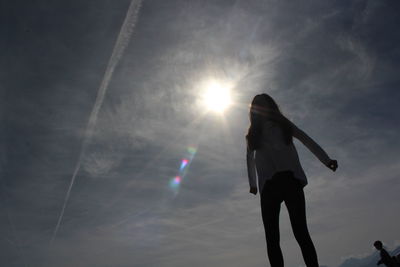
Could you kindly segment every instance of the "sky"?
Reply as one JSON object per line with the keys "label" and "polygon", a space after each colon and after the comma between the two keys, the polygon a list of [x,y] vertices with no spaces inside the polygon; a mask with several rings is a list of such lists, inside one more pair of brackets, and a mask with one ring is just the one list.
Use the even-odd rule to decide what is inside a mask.
{"label": "sky", "polygon": [[[341,0],[337,1],[237,0],[145,0],[25,1],[15,0],[1,3],[1,59],[0,198],[0,266],[126,266],[144,267],[219,266],[267,266],[267,259],[259,196],[250,195],[245,162],[245,134],[249,125],[248,106],[255,94],[268,93],[275,99],[284,114],[322,146],[331,158],[338,160],[339,168],[333,173],[299,142],[294,140],[309,182],[305,189],[308,224],[322,266],[338,266],[350,257],[362,258],[373,253],[372,243],[380,238],[389,250],[399,246],[400,204],[399,122],[400,80],[398,73],[400,58],[399,3],[395,1]],[[231,85],[232,105],[222,114],[208,111],[202,102],[204,87],[211,80]],[[286,208],[282,208],[280,220],[282,249],[287,266],[304,266],[299,247],[293,237]],[[182,159],[188,159],[188,164],[180,171]],[[181,176],[179,185],[172,182],[175,176]]]}

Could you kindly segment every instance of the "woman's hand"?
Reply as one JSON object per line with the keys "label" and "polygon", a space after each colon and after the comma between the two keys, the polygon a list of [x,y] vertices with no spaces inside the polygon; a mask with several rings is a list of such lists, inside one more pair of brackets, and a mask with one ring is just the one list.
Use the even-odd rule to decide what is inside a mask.
{"label": "woman's hand", "polygon": [[327,167],[331,169],[333,171],[337,171],[335,170],[339,167],[338,166],[337,160],[332,160],[332,159],[327,163]]}
{"label": "woman's hand", "polygon": [[250,193],[254,194],[255,196],[257,193],[257,187],[250,187]]}

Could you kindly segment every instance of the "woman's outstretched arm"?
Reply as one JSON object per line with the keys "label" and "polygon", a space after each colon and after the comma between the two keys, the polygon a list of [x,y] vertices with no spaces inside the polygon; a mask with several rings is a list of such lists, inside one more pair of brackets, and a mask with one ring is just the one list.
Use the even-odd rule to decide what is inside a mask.
{"label": "woman's outstretched arm", "polygon": [[250,193],[257,194],[257,186],[256,173],[255,156],[254,158],[255,151],[250,150],[248,146],[247,147],[247,151],[246,155],[247,161],[247,165],[248,177],[250,189]]}
{"label": "woman's outstretched arm", "polygon": [[330,159],[327,153],[310,137],[304,132],[300,129],[294,124],[292,122],[293,136],[299,140],[326,166],[334,171],[336,170],[337,166],[337,161],[335,160]]}

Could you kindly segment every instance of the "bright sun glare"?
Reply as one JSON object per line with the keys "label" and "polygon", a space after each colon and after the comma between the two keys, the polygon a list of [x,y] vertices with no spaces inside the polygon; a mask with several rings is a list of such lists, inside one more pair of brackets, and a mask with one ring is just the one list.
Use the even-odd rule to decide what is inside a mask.
{"label": "bright sun glare", "polygon": [[231,103],[231,84],[218,81],[209,81],[207,84],[206,82],[203,98],[205,106],[210,110],[218,113],[222,113],[228,108]]}

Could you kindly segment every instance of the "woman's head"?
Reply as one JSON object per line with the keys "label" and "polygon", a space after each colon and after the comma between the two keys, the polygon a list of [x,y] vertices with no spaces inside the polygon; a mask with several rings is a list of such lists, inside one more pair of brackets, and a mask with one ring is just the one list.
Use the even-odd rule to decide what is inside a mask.
{"label": "woman's head", "polygon": [[272,97],[264,93],[265,94],[260,94],[255,96],[252,101],[250,111],[250,115],[254,114],[259,115],[267,115],[265,114],[269,112],[276,113],[281,113],[277,104]]}
{"label": "woman's head", "polygon": [[283,131],[285,142],[289,145],[292,141],[292,129],[290,123],[282,114],[277,104],[272,97],[264,93],[255,96],[251,102],[250,113],[250,125],[247,137],[249,147],[252,151],[260,147],[260,137],[262,129],[261,126],[264,121],[269,119],[275,122],[280,126]]}
{"label": "woman's head", "polygon": [[257,124],[263,121],[267,116],[270,117],[274,115],[281,115],[281,113],[278,106],[272,97],[264,93],[265,94],[259,94],[254,97],[251,103],[249,117],[250,115],[250,120],[251,124]]}

